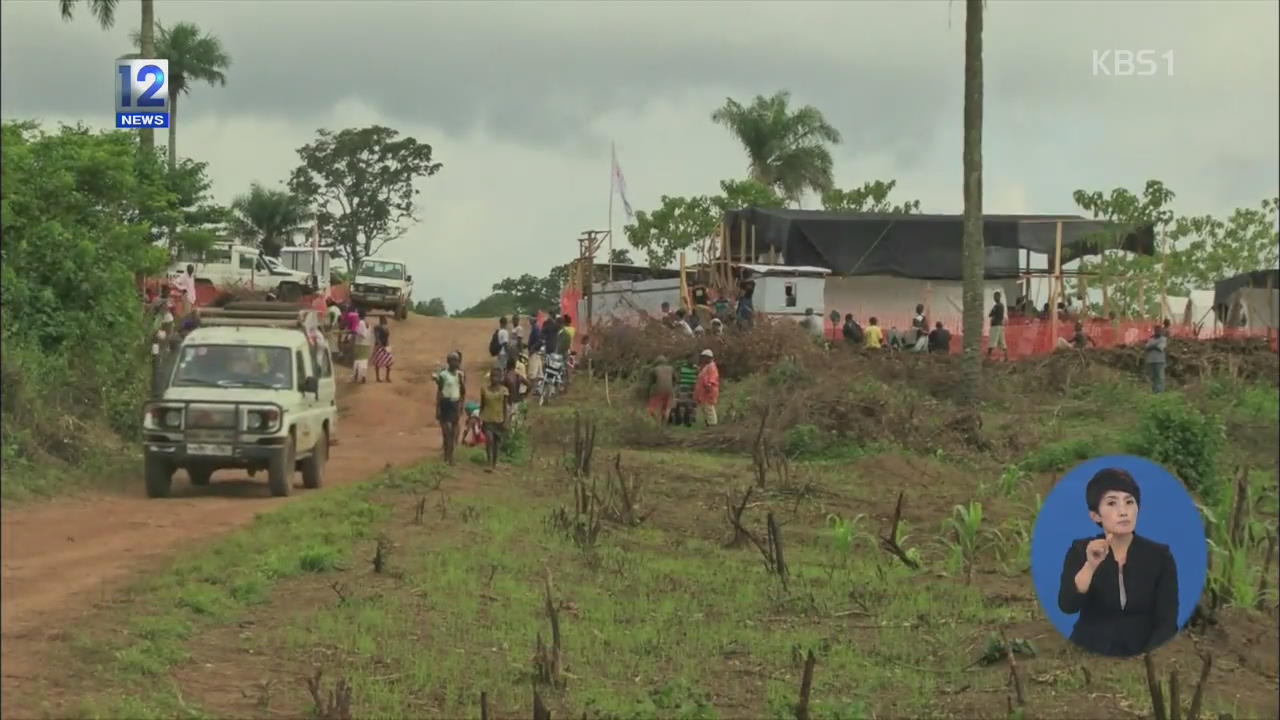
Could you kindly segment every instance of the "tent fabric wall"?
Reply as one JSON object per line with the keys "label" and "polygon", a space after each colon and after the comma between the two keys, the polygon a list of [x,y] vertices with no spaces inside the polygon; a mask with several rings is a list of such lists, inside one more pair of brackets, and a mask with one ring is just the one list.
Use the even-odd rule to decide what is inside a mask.
{"label": "tent fabric wall", "polygon": [[[929,324],[940,321],[955,334],[960,331],[963,302],[963,284],[958,281],[931,281],[882,275],[878,276],[842,277],[827,277],[825,291],[825,305],[827,309],[839,311],[842,316],[850,312],[863,326],[873,314],[883,328],[909,327],[917,304],[925,304],[928,297]],[[984,319],[994,300],[994,292],[1001,291],[1005,304],[1009,304],[1019,291],[1016,280],[988,281],[984,288]]]}

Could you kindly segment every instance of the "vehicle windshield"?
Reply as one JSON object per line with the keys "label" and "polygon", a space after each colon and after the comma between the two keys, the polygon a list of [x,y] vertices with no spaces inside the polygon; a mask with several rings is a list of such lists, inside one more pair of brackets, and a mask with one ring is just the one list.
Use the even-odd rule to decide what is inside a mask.
{"label": "vehicle windshield", "polygon": [[172,387],[203,387],[289,389],[293,387],[292,353],[288,348],[260,346],[198,345],[184,348],[174,373]]}
{"label": "vehicle windshield", "polygon": [[202,251],[194,251],[184,248],[178,255],[178,263],[184,271],[186,264],[231,264],[231,251],[229,247],[221,246],[216,246]]}
{"label": "vehicle windshield", "polygon": [[362,262],[358,275],[361,276],[397,280],[404,280],[404,266],[402,263],[371,260]]}
{"label": "vehicle windshield", "polygon": [[281,262],[275,258],[263,255],[261,258],[268,268],[274,270],[279,269],[283,269]]}

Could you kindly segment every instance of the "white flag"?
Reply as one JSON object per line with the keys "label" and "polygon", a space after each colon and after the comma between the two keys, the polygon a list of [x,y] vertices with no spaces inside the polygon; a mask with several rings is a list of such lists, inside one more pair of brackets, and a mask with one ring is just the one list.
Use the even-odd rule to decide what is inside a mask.
{"label": "white flag", "polygon": [[634,220],[634,214],[626,193],[626,183],[616,155],[616,146],[612,146],[612,182],[614,190],[618,193],[622,201],[624,210],[629,220]]}

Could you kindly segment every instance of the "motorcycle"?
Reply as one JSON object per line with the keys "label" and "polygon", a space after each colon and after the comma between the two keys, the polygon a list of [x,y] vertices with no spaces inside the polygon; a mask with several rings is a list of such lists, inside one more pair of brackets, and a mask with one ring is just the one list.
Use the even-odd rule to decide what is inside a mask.
{"label": "motorcycle", "polygon": [[563,355],[556,353],[547,353],[543,363],[543,374],[538,387],[539,406],[544,406],[550,398],[559,393],[563,393],[564,387],[565,359]]}

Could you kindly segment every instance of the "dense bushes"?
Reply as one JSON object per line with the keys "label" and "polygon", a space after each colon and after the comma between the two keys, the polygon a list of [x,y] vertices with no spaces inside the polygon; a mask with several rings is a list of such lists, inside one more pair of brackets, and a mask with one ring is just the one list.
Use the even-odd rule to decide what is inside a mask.
{"label": "dense bushes", "polygon": [[[168,253],[155,243],[154,228],[180,225],[183,205],[193,199],[176,186],[159,158],[139,156],[136,138],[128,132],[91,133],[83,128],[63,128],[57,133],[43,133],[30,123],[6,123],[3,127],[2,261],[3,317],[4,460],[50,455],[75,463],[85,459],[92,425],[105,421],[119,434],[133,429],[149,378],[145,338],[147,330],[137,289],[137,278],[163,269]],[[178,172],[190,174],[190,164]]]}
{"label": "dense bushes", "polygon": [[1203,412],[1188,403],[1179,393],[1167,393],[1150,397],[1142,410],[1131,450],[1136,454],[1143,455],[1168,467],[1191,489],[1210,502],[1214,501],[1222,491],[1218,473],[1219,454],[1225,445],[1224,428],[1221,419],[1211,413]]}

